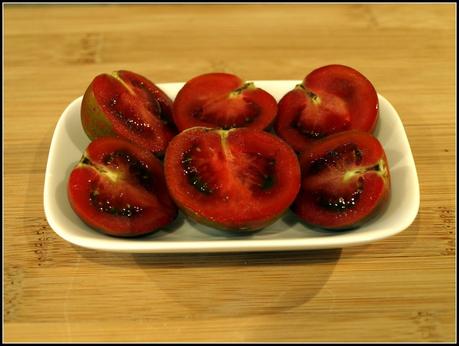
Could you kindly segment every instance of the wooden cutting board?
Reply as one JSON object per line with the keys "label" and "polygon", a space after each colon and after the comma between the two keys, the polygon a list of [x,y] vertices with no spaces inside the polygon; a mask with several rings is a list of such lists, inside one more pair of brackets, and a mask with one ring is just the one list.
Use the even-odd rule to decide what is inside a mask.
{"label": "wooden cutting board", "polygon": [[[4,250],[4,341],[310,341],[455,341],[455,261],[456,257],[455,164],[455,105],[455,4],[369,4],[133,5],[8,5],[4,6]],[[302,79],[312,69],[330,63],[346,64],[360,70],[396,108],[404,124],[412,149],[420,182],[421,204],[418,216],[410,227],[396,236],[367,245],[343,249],[308,251],[256,253],[159,255],[98,252],[74,246],[57,236],[47,223],[43,209],[43,183],[49,147],[55,125],[68,103],[82,94],[96,74],[121,69],[129,69],[148,76],[156,83],[185,81],[198,74],[214,71],[232,72],[250,80]]]}

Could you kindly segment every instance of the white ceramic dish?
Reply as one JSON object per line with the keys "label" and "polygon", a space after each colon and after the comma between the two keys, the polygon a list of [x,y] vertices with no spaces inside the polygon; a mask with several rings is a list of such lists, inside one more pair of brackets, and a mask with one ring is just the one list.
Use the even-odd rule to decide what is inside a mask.
{"label": "white ceramic dish", "polygon": [[[415,165],[408,140],[402,123],[395,109],[383,96],[379,95],[380,117],[374,133],[384,146],[390,167],[392,186],[391,196],[387,207],[367,223],[358,229],[342,232],[335,232],[309,228],[289,212],[272,225],[256,233],[245,235],[235,235],[197,224],[180,215],[174,223],[165,229],[148,236],[132,239],[117,238],[104,235],[92,229],[82,222],[70,207],[67,197],[66,188],[68,176],[90,141],[83,131],[80,120],[81,96],[69,104],[61,116],[55,129],[50,148],[44,186],[44,206],[47,219],[50,225],[57,234],[66,240],[79,246],[99,250],[125,252],[163,253],[184,252],[216,252],[263,251],[313,249],[338,248],[369,243],[391,236],[404,230],[413,222],[418,212],[420,200],[419,186]],[[296,85],[299,81],[255,81],[256,85],[268,91],[278,100]],[[173,99],[184,83],[166,83],[158,85]]]}

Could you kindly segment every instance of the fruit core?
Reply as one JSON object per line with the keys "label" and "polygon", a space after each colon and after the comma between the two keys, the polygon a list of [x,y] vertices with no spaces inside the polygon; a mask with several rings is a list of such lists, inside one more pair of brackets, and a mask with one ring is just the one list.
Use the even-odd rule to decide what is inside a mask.
{"label": "fruit core", "polygon": [[351,115],[346,104],[345,100],[341,97],[324,91],[320,91],[320,95],[300,84],[295,89],[302,91],[305,96],[303,104],[295,111],[295,115],[291,123],[291,127],[297,130],[305,136],[314,139],[322,138],[333,133],[346,130],[351,125]]}
{"label": "fruit core", "polygon": [[362,151],[355,144],[347,143],[329,151],[311,163],[306,173],[307,178],[304,184],[307,191],[310,186],[315,199],[318,204],[327,209],[338,211],[346,210],[356,206],[364,190],[364,175],[371,173],[378,174],[386,180],[388,172],[385,162],[382,158],[375,164],[367,166],[361,166],[363,157]]}
{"label": "fruit core", "polygon": [[229,191],[222,191],[223,187],[229,189],[231,185],[235,185],[242,186],[246,190],[253,194],[268,190],[275,184],[275,170],[276,160],[259,152],[238,151],[237,155],[232,151],[227,139],[231,130],[216,130],[213,133],[220,135],[220,148],[214,148],[203,145],[197,142],[192,145],[188,150],[183,153],[181,162],[183,171],[189,182],[196,190],[205,195],[218,194],[228,195]]}
{"label": "fruit core", "polygon": [[126,202],[116,201],[116,197],[122,197],[124,193],[123,191],[114,187],[109,191],[105,191],[104,186],[110,182],[113,184],[122,179],[131,185],[140,185],[149,191],[153,191],[153,180],[147,165],[124,151],[116,151],[102,156],[102,164],[98,164],[92,161],[85,153],[80,162],[80,166],[87,166],[97,171],[100,175],[90,181],[91,187],[88,198],[90,202],[99,212],[128,217],[133,217],[142,213],[143,207]]}
{"label": "fruit core", "polygon": [[249,125],[261,114],[261,107],[244,95],[244,92],[248,90],[254,90],[256,88],[253,82],[248,82],[227,94],[213,97],[207,100],[195,108],[192,112],[192,116],[197,119],[217,126],[226,130],[233,128],[242,127]]}

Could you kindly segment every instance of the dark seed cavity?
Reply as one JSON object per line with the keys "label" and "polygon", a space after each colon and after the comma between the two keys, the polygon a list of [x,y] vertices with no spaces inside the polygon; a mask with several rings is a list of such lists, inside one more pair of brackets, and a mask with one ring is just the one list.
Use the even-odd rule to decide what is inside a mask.
{"label": "dark seed cavity", "polygon": [[247,153],[247,164],[241,167],[239,172],[240,178],[245,185],[255,192],[268,190],[274,186],[276,182],[275,177],[275,171],[276,159],[269,157],[267,157],[260,153]]}
{"label": "dark seed cavity", "polygon": [[144,88],[144,83],[143,81],[135,80],[131,80],[132,85],[137,87],[140,88]]}
{"label": "dark seed cavity", "polygon": [[274,186],[275,182],[274,172],[275,168],[275,163],[276,163],[275,159],[267,159],[264,172],[262,178],[262,182],[259,187],[263,190],[267,190]]}
{"label": "dark seed cavity", "polygon": [[135,117],[128,117],[122,112],[118,110],[114,111],[115,116],[125,123],[128,128],[133,131],[138,133],[142,133],[146,131],[147,130],[152,130],[150,124],[140,120],[139,118]]}
{"label": "dark seed cavity", "polygon": [[360,196],[363,190],[361,183],[360,183],[358,188],[349,196],[338,196],[340,197],[333,196],[329,196],[325,193],[321,192],[316,193],[315,197],[318,204],[326,209],[337,212],[341,212],[346,210],[351,209],[356,206],[360,198]]}
{"label": "dark seed cavity", "polygon": [[299,131],[305,136],[312,139],[319,139],[324,137],[326,135],[322,133],[317,131],[307,130],[301,127],[298,127]]}
{"label": "dark seed cavity", "polygon": [[359,165],[361,162],[363,157],[362,152],[359,148],[356,147],[354,151],[355,159],[355,164]]}
{"label": "dark seed cavity", "polygon": [[195,107],[191,112],[192,117],[199,120],[204,120],[203,115],[203,108],[201,107]]}
{"label": "dark seed cavity", "polygon": [[111,113],[121,121],[131,130],[137,133],[142,133],[146,131],[152,131],[151,125],[142,120],[137,116],[135,114],[131,114],[128,116],[122,111],[117,108],[119,95],[115,95],[108,103]]}
{"label": "dark seed cavity", "polygon": [[328,152],[321,157],[315,160],[310,164],[307,174],[310,175],[314,175],[326,168],[334,167],[340,170],[344,170],[345,168],[342,161],[348,164],[360,164],[362,159],[362,153],[360,149],[353,143],[346,143]]}
{"label": "dark seed cavity", "polygon": [[[328,152],[324,155],[311,163],[306,173],[309,176],[318,174],[325,169],[333,169],[345,174],[349,167],[354,167],[359,165],[363,158],[362,151],[353,143],[346,143]],[[316,203],[324,208],[332,211],[339,212],[351,209],[356,206],[363,191],[363,181],[360,176],[356,182],[356,185],[354,191],[341,194],[334,194],[329,191],[319,191],[315,193],[315,197]]]}
{"label": "dark seed cavity", "polygon": [[113,166],[117,169],[123,161],[129,166],[129,173],[135,177],[139,184],[149,191],[153,190],[154,181],[149,169],[148,165],[126,152],[122,151],[117,151],[107,154],[103,157],[102,162],[106,165]]}
{"label": "dark seed cavity", "polygon": [[122,207],[115,206],[109,198],[105,197],[101,197],[97,190],[90,192],[89,200],[91,204],[101,213],[107,213],[116,216],[128,217],[129,218],[137,216],[143,212],[143,208],[139,206],[127,204]]}
{"label": "dark seed cavity", "polygon": [[191,152],[193,148],[188,151],[184,153],[181,162],[183,170],[188,179],[188,182],[197,190],[206,195],[210,195],[215,191],[201,178],[198,168],[194,164]]}
{"label": "dark seed cavity", "polygon": [[245,123],[248,124],[252,123],[254,120],[254,118],[249,116],[247,116],[244,120]]}
{"label": "dark seed cavity", "polygon": [[114,97],[110,100],[109,105],[112,109],[113,108],[116,106],[117,102],[117,99],[118,98]]}
{"label": "dark seed cavity", "polygon": [[159,93],[154,90],[150,90],[143,81],[133,80],[130,82],[139,89],[141,89],[146,97],[147,105],[148,110],[153,114],[157,116],[165,125],[169,126],[173,126],[172,117],[172,113],[171,115],[169,109],[166,105],[161,99]]}

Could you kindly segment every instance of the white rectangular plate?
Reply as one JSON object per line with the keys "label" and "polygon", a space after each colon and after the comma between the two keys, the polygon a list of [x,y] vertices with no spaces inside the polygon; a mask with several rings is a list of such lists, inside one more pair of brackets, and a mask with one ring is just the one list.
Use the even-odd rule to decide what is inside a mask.
{"label": "white rectangular plate", "polygon": [[[71,171],[90,142],[82,128],[80,118],[80,109],[82,97],[77,98],[65,109],[56,126],[50,148],[46,171],[44,190],[44,207],[48,222],[55,232],[64,239],[79,246],[99,250],[136,253],[213,252],[260,251],[338,248],[369,243],[391,236],[404,230],[413,222],[418,212],[420,199],[418,179],[414,162],[409,143],[402,123],[395,109],[383,96],[379,95],[380,116],[374,134],[381,142],[386,152],[390,167],[392,188],[390,198],[386,208],[360,228],[348,231],[327,231],[310,228],[296,218],[293,213],[288,212],[280,219],[270,226],[258,232],[244,235],[237,235],[200,225],[185,218],[182,214],[167,228],[150,235],[133,239],[117,238],[105,235],[94,230],[81,221],[71,208],[67,198],[67,181]],[[278,100],[300,81],[255,81],[257,86],[269,92]],[[184,83],[166,83],[157,85],[173,99]]]}

